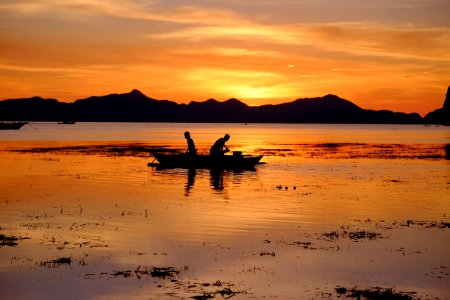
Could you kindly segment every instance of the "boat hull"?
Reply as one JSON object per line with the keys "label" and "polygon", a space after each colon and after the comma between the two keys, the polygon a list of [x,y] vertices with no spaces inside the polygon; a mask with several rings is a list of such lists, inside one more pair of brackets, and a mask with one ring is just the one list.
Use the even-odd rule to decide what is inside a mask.
{"label": "boat hull", "polygon": [[170,153],[161,153],[156,151],[151,153],[159,163],[159,167],[170,168],[209,168],[232,169],[236,170],[253,169],[259,162],[263,156],[239,155],[225,155],[221,157],[212,157],[209,155],[194,155]]}

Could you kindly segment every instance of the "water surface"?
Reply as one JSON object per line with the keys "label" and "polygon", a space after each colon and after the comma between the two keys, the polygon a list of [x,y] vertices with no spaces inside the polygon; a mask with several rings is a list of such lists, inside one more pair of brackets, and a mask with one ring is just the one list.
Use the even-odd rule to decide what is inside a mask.
{"label": "water surface", "polygon": [[[379,287],[421,299],[450,298],[449,254],[450,172],[446,145],[450,143],[448,127],[435,127],[396,125],[192,124],[166,123],[78,123],[74,125],[60,125],[52,123],[33,123],[18,131],[0,132],[0,235],[18,238],[16,246],[0,246],[0,297],[5,298],[32,298],[106,299],[125,298],[148,299],[186,299],[197,296],[214,296],[220,299],[232,295],[238,299],[272,298],[285,299],[338,298],[337,287],[368,289]],[[170,169],[159,169],[146,166],[152,159],[147,149],[153,147],[185,148],[184,130],[189,130],[200,152],[206,152],[215,139],[230,133],[229,148],[252,154],[264,153],[263,163],[248,171],[225,171]],[[157,276],[154,268],[166,268],[166,276]],[[70,264],[57,264],[59,258],[70,258]]]}

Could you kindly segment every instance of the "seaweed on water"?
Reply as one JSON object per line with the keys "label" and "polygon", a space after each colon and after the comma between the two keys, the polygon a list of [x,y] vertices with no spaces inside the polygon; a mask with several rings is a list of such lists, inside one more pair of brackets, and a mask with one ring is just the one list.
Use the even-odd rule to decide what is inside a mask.
{"label": "seaweed on water", "polygon": [[215,294],[213,293],[205,293],[202,295],[198,295],[190,297],[193,299],[201,300],[205,300],[215,298]]}
{"label": "seaweed on water", "polygon": [[[145,266],[141,267],[140,265],[134,270],[124,270],[100,273],[100,275],[111,275],[109,276],[128,278],[135,277],[139,280],[145,276],[150,277],[156,277],[162,279],[170,278],[175,277],[173,276],[181,271],[176,270],[172,267],[147,267]],[[85,276],[95,276],[95,274],[85,274]],[[172,281],[176,281],[174,278]]]}
{"label": "seaweed on water", "polygon": [[377,287],[365,289],[360,289],[356,288],[348,289],[344,287],[336,287],[335,289],[337,294],[340,296],[344,296],[348,298],[375,300],[387,299],[390,300],[410,300],[414,299],[412,295],[416,294],[416,292],[396,292],[391,288],[385,288]]}
{"label": "seaweed on water", "polygon": [[349,238],[354,240],[365,239],[367,239],[366,238],[370,240],[375,239],[382,236],[381,235],[381,234],[373,232],[365,231],[357,231],[355,232],[349,232],[348,235]]}
{"label": "seaweed on water", "polygon": [[137,143],[139,144],[129,144],[107,145],[62,146],[52,147],[37,147],[21,149],[15,149],[9,150],[14,152],[31,153],[56,153],[67,154],[76,153],[92,155],[124,156],[130,156],[149,157],[151,154],[151,150],[156,149],[163,149],[166,151],[175,151],[178,149],[167,149],[163,146],[153,146]]}
{"label": "seaweed on water", "polygon": [[172,277],[176,274],[180,273],[172,267],[155,267],[151,269],[150,275],[153,277],[163,278]]}
{"label": "seaweed on water", "polygon": [[162,278],[162,279],[174,277],[174,275],[179,274],[179,272],[177,269],[176,271],[174,267],[154,267],[149,270],[140,270],[140,265],[136,270],[135,272],[137,275],[139,277],[143,275],[150,275],[151,277]]}
{"label": "seaweed on water", "polygon": [[401,226],[408,227],[410,227],[410,225],[422,226],[426,228],[439,228],[443,229],[446,228],[450,228],[450,222],[440,221],[442,222],[434,221],[422,221],[412,220],[408,220],[407,219],[406,224],[401,224]]}
{"label": "seaweed on water", "polygon": [[322,235],[329,239],[333,240],[339,238],[339,233],[337,231],[333,231],[331,232],[325,233]]}
{"label": "seaweed on water", "polygon": [[296,245],[301,247],[305,249],[316,249],[311,247],[313,243],[309,242],[295,241],[288,245]]}
{"label": "seaweed on water", "polygon": [[276,253],[274,252],[265,252],[263,251],[258,254],[261,256],[270,256],[275,257],[276,255]]}
{"label": "seaweed on water", "polygon": [[14,236],[6,236],[2,234],[0,234],[0,247],[3,246],[17,246],[17,240],[19,240],[20,239]]}
{"label": "seaweed on water", "polygon": [[223,299],[229,299],[238,294],[247,294],[247,292],[245,291],[234,291],[229,288],[224,288],[221,290],[219,290],[215,292],[206,292],[201,295],[192,296],[191,298],[194,299],[201,300],[205,300],[215,298],[215,297],[217,294],[223,297]]}
{"label": "seaweed on water", "polygon": [[426,228],[442,228],[442,229],[446,228],[450,228],[450,222],[432,222],[428,224],[427,223]]}
{"label": "seaweed on water", "polygon": [[55,268],[56,266],[67,265],[70,267],[71,267],[72,259],[69,257],[63,257],[56,259],[43,262],[41,262],[41,266],[48,267],[53,267]]}
{"label": "seaweed on water", "polygon": [[444,228],[450,228],[450,222],[441,222],[441,227]]}
{"label": "seaweed on water", "polygon": [[116,277],[123,276],[125,278],[130,277],[132,275],[132,271],[128,270],[124,271],[116,271],[111,274],[111,275]]}
{"label": "seaweed on water", "polygon": [[8,246],[13,247],[18,245],[17,241],[27,239],[31,239],[28,237],[21,237],[11,236],[7,236],[3,234],[0,234],[0,247],[4,246]]}
{"label": "seaweed on water", "polygon": [[348,238],[354,241],[357,241],[365,239],[372,240],[383,237],[382,234],[374,232],[368,231],[356,231],[350,232],[344,231],[340,232],[336,231],[325,233],[321,235],[325,236],[327,240],[334,240],[339,238],[340,237],[344,238]]}

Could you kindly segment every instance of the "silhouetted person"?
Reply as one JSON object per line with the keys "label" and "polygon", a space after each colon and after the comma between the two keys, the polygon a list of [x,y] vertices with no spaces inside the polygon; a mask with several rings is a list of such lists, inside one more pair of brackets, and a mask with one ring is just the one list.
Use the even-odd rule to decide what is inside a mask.
{"label": "silhouetted person", "polygon": [[230,136],[229,134],[224,134],[226,135],[222,138],[219,138],[210,149],[210,155],[212,156],[219,157],[230,151],[225,144],[228,140],[229,140]]}
{"label": "silhouetted person", "polygon": [[188,148],[186,153],[190,155],[196,155],[197,153],[194,142],[193,141],[191,137],[190,138],[190,134],[187,130],[184,134],[185,137],[187,141]]}

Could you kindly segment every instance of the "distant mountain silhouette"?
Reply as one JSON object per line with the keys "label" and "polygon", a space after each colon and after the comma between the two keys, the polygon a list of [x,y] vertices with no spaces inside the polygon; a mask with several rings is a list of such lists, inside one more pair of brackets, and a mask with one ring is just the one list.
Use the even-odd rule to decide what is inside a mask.
{"label": "distant mountain silhouette", "polygon": [[444,102],[443,107],[427,114],[424,119],[424,123],[429,124],[437,124],[450,125],[450,85],[447,90],[446,97],[445,101]]}
{"label": "distant mountain silhouette", "polygon": [[[236,99],[232,99],[222,102],[212,99],[202,102],[193,101],[188,104],[180,104],[167,100],[157,100],[148,97],[136,89],[129,93],[121,94],[112,94],[104,96],[95,96],[69,103],[60,102],[54,99],[45,99],[38,97],[19,99],[12,99],[0,101],[0,120],[55,121],[67,120],[86,121],[159,122],[238,122],[245,123],[256,122],[279,123],[366,123],[385,124],[389,123],[410,124],[423,123],[420,115],[416,113],[408,114],[383,110],[379,111],[363,109],[349,101],[334,95],[327,95],[323,97],[299,99],[292,102],[274,105],[264,105],[256,107],[251,107]],[[450,105],[446,99],[446,107]]]}

